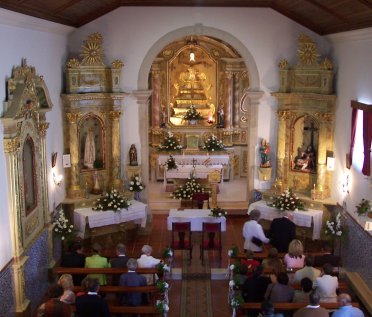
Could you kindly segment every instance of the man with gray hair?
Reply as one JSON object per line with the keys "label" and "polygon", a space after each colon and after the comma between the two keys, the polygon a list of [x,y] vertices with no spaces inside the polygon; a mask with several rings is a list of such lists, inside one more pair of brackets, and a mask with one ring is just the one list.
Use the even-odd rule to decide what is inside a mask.
{"label": "man with gray hair", "polygon": [[[116,252],[117,256],[116,258],[112,258],[110,262],[111,263],[111,267],[116,268],[126,268],[127,266],[127,262],[129,259],[129,257],[124,253],[126,253],[126,249],[124,244],[120,243],[118,243],[116,247]],[[114,285],[118,285],[119,283],[119,276],[115,275],[113,275],[112,280],[112,284]]]}
{"label": "man with gray hair", "polygon": [[293,317],[329,317],[329,314],[326,308],[320,307],[320,297],[319,293],[315,290],[314,290],[310,293],[309,298],[309,305],[300,309],[294,313]]}
{"label": "man with gray hair", "polygon": [[339,309],[332,314],[332,317],[364,317],[364,313],[358,308],[351,305],[352,301],[350,295],[346,293],[340,293],[338,297],[338,301]]}
{"label": "man with gray hair", "polygon": [[[128,272],[121,275],[119,285],[122,286],[136,287],[137,286],[145,286],[147,285],[145,276],[136,273],[136,271],[138,264],[136,259],[131,258],[127,261],[126,265],[128,269]],[[127,306],[138,306],[144,304],[144,298],[145,294],[140,293],[136,292],[127,292],[122,294],[120,300],[120,304]]]}
{"label": "man with gray hair", "polygon": [[282,217],[273,219],[270,228],[270,240],[272,245],[277,248],[279,252],[284,253],[288,252],[288,248],[289,244],[292,240],[296,238],[296,227],[293,221],[293,215],[290,211],[285,211]]}
{"label": "man with gray hair", "polygon": [[243,226],[243,236],[245,240],[244,245],[244,250],[251,250],[254,252],[262,252],[262,243],[269,243],[270,241],[265,235],[263,231],[262,227],[258,222],[261,214],[259,210],[253,209],[249,214],[249,221],[245,222]]}

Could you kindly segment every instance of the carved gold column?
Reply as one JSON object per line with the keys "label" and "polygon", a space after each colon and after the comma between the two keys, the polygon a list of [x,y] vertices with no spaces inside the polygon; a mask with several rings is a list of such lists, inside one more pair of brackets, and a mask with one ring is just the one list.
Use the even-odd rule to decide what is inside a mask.
{"label": "carved gold column", "polygon": [[[21,314],[26,311],[30,304],[30,300],[26,298],[25,289],[25,282],[24,267],[29,257],[23,255],[24,251],[22,243],[22,235],[21,231],[22,225],[21,221],[20,190],[18,187],[18,182],[16,181],[18,177],[19,169],[17,157],[20,150],[20,141],[18,137],[13,139],[8,139],[4,140],[4,149],[7,165],[8,179],[14,180],[14,182],[8,186],[8,197],[10,220],[10,225],[13,259],[13,272],[15,296],[15,310],[17,314]],[[14,197],[18,197],[20,199],[14,199]]]}
{"label": "carved gold column", "polygon": [[328,127],[332,125],[332,115],[329,113],[316,113],[315,115],[319,121],[319,137],[317,153],[317,187],[316,185],[317,192],[317,196],[320,200],[328,197],[330,193],[330,190],[326,180],[326,172],[327,174],[326,168],[327,152],[330,140],[328,134]]}
{"label": "carved gold column", "polygon": [[291,114],[287,111],[278,111],[277,114],[278,114],[279,122],[278,130],[277,153],[277,171],[276,176],[283,181],[285,176],[284,163],[286,148],[285,144],[286,144],[286,122],[290,115]]}
{"label": "carved gold column", "polygon": [[78,135],[77,122],[80,115],[79,113],[66,113],[67,118],[69,125],[69,140],[70,144],[69,144],[71,160],[70,177],[70,185],[67,189],[67,194],[69,198],[79,198],[83,197],[83,191],[80,186],[79,171],[79,152],[78,154],[79,148]]}
{"label": "carved gold column", "polygon": [[226,73],[225,71],[226,83],[226,99],[225,104],[226,102],[225,111],[225,128],[228,129],[231,127],[231,117],[232,109],[233,89],[233,73],[229,71],[227,71]]}
{"label": "carved gold column", "polygon": [[233,127],[235,128],[239,127],[239,82],[241,73],[237,72],[238,73],[234,73],[234,96],[233,103],[234,101],[233,110]]}
{"label": "carved gold column", "polygon": [[160,75],[160,65],[155,63],[152,67],[151,71],[152,77],[152,85],[153,89],[152,102],[153,108],[152,110],[153,122],[152,126],[155,128],[159,128],[159,124],[160,120],[159,121],[160,107],[160,102],[159,93],[160,87],[159,83]]}
{"label": "carved gold column", "polygon": [[112,163],[111,176],[112,186],[119,191],[123,190],[122,189],[123,183],[121,177],[121,168],[120,163],[121,165],[120,152],[120,126],[119,122],[121,111],[110,111],[109,116],[112,120],[112,158]]}

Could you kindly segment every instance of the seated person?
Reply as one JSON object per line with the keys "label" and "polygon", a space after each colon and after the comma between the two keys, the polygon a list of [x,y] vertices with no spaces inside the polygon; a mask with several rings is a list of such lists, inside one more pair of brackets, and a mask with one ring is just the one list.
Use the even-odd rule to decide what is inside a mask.
{"label": "seated person", "polygon": [[[142,254],[137,260],[139,269],[140,268],[153,268],[157,266],[161,261],[160,259],[157,259],[152,256],[151,255],[152,251],[152,247],[148,245],[144,245],[141,250]],[[146,278],[147,282],[148,285],[156,283],[153,279],[153,275],[149,274],[146,274]]]}
{"label": "seated person", "polygon": [[364,317],[364,315],[363,311],[358,308],[351,305],[352,301],[350,295],[345,293],[341,293],[338,297],[338,301],[339,309],[332,314],[332,317]]}
{"label": "seated person", "polygon": [[249,273],[254,271],[256,267],[260,266],[260,262],[254,259],[254,252],[251,250],[247,250],[245,251],[246,257],[246,259],[242,259],[241,262],[242,264],[246,264],[247,266],[248,271],[248,275],[253,275]]}
{"label": "seated person", "polygon": [[61,285],[57,284],[54,284],[49,287],[48,292],[48,300],[44,303],[39,306],[37,313],[37,317],[72,317],[73,312],[71,306],[67,304],[60,300],[60,298],[64,291]]}
{"label": "seated person", "polygon": [[[61,264],[62,267],[79,268],[83,268],[85,264],[85,257],[83,253],[83,249],[81,243],[77,242],[74,242],[70,248],[70,252],[62,255]],[[79,275],[75,274],[74,273],[73,278],[74,285],[80,285],[82,280],[84,279],[85,275]]]}
{"label": "seated person", "polygon": [[263,274],[264,270],[262,266],[258,266],[255,270],[252,277],[248,277],[244,283],[242,289],[242,295],[245,302],[261,302],[264,300],[264,296],[268,286],[271,282],[271,279]]}
{"label": "seated person", "polygon": [[265,295],[265,299],[270,301],[274,303],[279,302],[292,302],[294,295],[294,289],[288,285],[289,280],[288,275],[284,272],[280,272],[277,276],[277,282],[275,283],[270,284],[267,288]]}
{"label": "seated person", "polygon": [[333,266],[327,263],[323,266],[323,274],[322,276],[317,278],[314,285],[317,289],[321,298],[321,302],[337,302],[337,297],[338,279],[336,276],[332,276],[333,270]]}
{"label": "seated person", "polygon": [[275,248],[270,248],[268,252],[268,257],[263,260],[262,262],[262,266],[266,269],[266,268],[272,270],[274,274],[278,274],[280,272],[286,271],[285,270],[282,260],[279,258],[278,254],[278,250]]}
{"label": "seated person", "polygon": [[301,285],[301,290],[295,290],[293,302],[309,303],[309,297],[310,293],[313,289],[313,281],[307,277],[306,277],[302,279],[300,283]]}
{"label": "seated person", "polygon": [[234,275],[234,280],[236,284],[238,287],[242,287],[244,283],[248,277],[248,269],[247,265],[243,263],[239,267],[239,272]]}
{"label": "seated person", "polygon": [[304,266],[304,261],[305,257],[303,254],[303,246],[300,240],[295,239],[290,242],[288,249],[288,253],[284,256],[284,264],[285,264],[287,268],[303,268]]}
{"label": "seated person", "polygon": [[283,314],[275,314],[275,310],[273,305],[270,301],[266,300],[264,300],[261,305],[261,313],[262,317],[283,317]]}
{"label": "seated person", "polygon": [[[88,268],[106,268],[110,267],[110,263],[108,261],[106,257],[103,257],[99,254],[102,248],[101,247],[98,243],[94,243],[92,247],[92,249],[93,255],[89,257],[86,257],[85,262],[85,267]],[[97,278],[101,286],[102,285],[106,285],[107,283],[105,274],[89,274],[88,277],[93,278]]]}
{"label": "seated person", "polygon": [[302,279],[306,277],[310,278],[313,282],[320,276],[321,272],[317,269],[313,267],[314,260],[313,256],[309,255],[305,257],[305,267],[295,272],[293,282],[295,283],[299,283]]}
{"label": "seated person", "polygon": [[58,281],[59,286],[60,284],[64,290],[64,292],[60,299],[62,301],[66,303],[67,304],[74,304],[75,302],[75,294],[73,291],[74,286],[72,276],[71,274],[62,274]]}
{"label": "seated person", "polygon": [[[111,267],[114,268],[126,268],[127,266],[127,261],[129,260],[129,256],[128,256],[124,253],[126,253],[125,245],[121,243],[118,243],[116,247],[116,253],[117,257],[110,260]],[[112,285],[119,285],[119,276],[117,275],[113,275],[112,278]]]}
{"label": "seated person", "polygon": [[110,315],[107,303],[101,297],[98,293],[99,289],[99,284],[98,279],[92,278],[87,278],[86,281],[87,293],[76,297],[76,312],[79,317],[109,317]]}
{"label": "seated person", "polygon": [[315,256],[314,261],[314,266],[321,267],[323,267],[324,264],[328,263],[332,265],[334,267],[338,267],[340,263],[340,257],[332,254],[332,250],[331,246],[329,242],[324,242],[322,246],[322,251],[323,255]]}
{"label": "seated person", "polygon": [[309,299],[309,305],[306,306],[300,309],[294,313],[293,317],[305,317],[305,316],[309,317],[313,316],[314,317],[329,317],[329,315],[328,310],[320,306],[320,297],[319,293],[315,290],[314,290],[310,292]]}
{"label": "seated person", "polygon": [[[128,273],[121,274],[119,284],[121,286],[145,286],[147,285],[146,281],[146,277],[135,272],[137,270],[138,264],[136,259],[130,258],[127,262]],[[139,306],[145,303],[145,294],[136,292],[129,292],[127,293],[122,293],[120,300],[121,305],[128,306]]]}

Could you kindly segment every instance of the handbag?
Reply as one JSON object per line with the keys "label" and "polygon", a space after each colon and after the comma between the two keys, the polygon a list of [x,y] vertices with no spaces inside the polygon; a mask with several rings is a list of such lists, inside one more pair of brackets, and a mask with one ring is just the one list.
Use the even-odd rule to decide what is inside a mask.
{"label": "handbag", "polygon": [[256,246],[261,247],[263,243],[260,239],[254,236],[251,238],[251,242],[256,245]]}

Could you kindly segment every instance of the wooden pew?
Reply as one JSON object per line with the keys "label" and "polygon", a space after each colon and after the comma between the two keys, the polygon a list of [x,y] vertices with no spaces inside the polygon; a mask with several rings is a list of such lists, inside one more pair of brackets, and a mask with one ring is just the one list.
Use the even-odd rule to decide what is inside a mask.
{"label": "wooden pew", "polygon": [[148,315],[154,315],[163,316],[157,310],[155,306],[134,306],[136,307],[130,306],[117,306],[109,305],[109,309],[110,313],[115,314],[115,313],[120,314],[138,314],[143,315],[141,314]]}
{"label": "wooden pew", "polygon": [[[254,255],[254,259],[261,261],[264,259],[268,258],[268,250],[264,248],[263,252],[255,252]],[[231,257],[232,260],[235,259],[237,260],[246,259],[246,255],[243,253],[241,253],[233,257]],[[305,255],[319,256],[320,256],[324,254],[321,252],[305,252],[304,255],[307,256]],[[278,253],[278,257],[281,259],[283,259],[286,253]]]}

